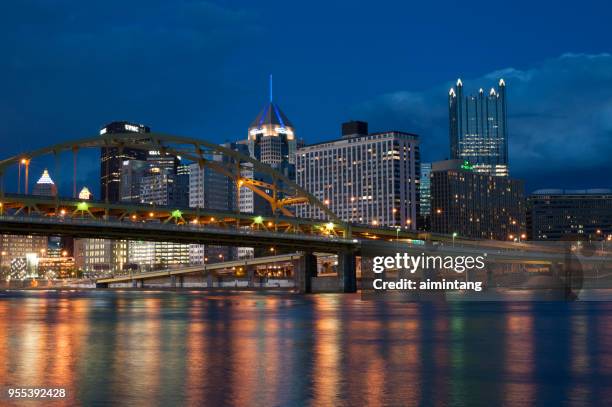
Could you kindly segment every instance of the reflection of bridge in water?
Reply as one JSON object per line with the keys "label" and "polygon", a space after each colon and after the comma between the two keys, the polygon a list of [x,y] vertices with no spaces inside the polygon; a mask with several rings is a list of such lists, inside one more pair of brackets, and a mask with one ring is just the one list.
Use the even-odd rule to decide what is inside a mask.
{"label": "reflection of bridge in water", "polygon": [[[407,252],[413,255],[424,253],[437,253],[451,256],[487,254],[489,262],[512,265],[552,267],[566,261],[567,251],[564,247],[518,242],[477,241],[419,232],[405,228],[390,228],[351,224],[341,220],[315,197],[270,167],[227,148],[200,140],[151,133],[143,134],[109,134],[60,144],[0,161],[0,229],[3,233],[27,235],[65,235],[82,238],[99,238],[205,244],[273,249],[279,254],[299,251],[299,255],[282,255],[291,257],[297,284],[302,291],[311,292],[317,273],[316,252],[337,255],[337,280],[340,291],[353,292],[357,287],[357,257],[362,259],[384,253]],[[269,203],[270,211],[260,214],[251,214],[195,208],[183,208],[154,205],[82,200],[76,198],[77,153],[81,149],[102,147],[151,149],[179,156],[227,176],[235,183],[236,189],[248,188]],[[73,197],[42,197],[6,192],[4,186],[5,178],[15,166],[26,166],[26,171],[31,160],[46,155],[52,155],[58,166],[64,153],[73,154]],[[158,278],[179,278],[179,286],[183,276],[199,272],[207,274],[224,266],[201,266],[112,277],[116,280],[100,279],[99,286],[128,281],[135,282]],[[313,205],[319,212],[322,219],[303,219],[295,217],[292,211],[298,205]],[[270,183],[244,177],[244,168],[267,174]],[[609,264],[609,253],[604,257],[602,253],[590,260],[598,264]],[[209,160],[211,154],[223,155],[223,161]],[[268,258],[262,260],[252,259],[252,264],[276,260]]]}

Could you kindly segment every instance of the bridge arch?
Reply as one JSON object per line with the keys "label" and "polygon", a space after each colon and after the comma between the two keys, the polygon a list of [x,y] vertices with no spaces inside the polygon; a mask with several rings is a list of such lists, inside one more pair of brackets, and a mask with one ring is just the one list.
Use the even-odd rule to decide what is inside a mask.
{"label": "bridge arch", "polygon": [[[190,161],[199,164],[200,168],[207,167],[232,179],[239,191],[241,186],[249,189],[262,198],[270,205],[272,213],[279,213],[285,216],[294,216],[290,209],[293,205],[313,205],[330,221],[344,225],[345,223],[317,198],[284,175],[270,166],[250,157],[226,147],[204,140],[156,132],[148,133],[131,133],[110,133],[64,142],[41,148],[0,160],[0,177],[2,177],[10,167],[46,155],[58,155],[64,152],[71,152],[76,155],[80,149],[95,148],[130,148],[148,150],[154,150],[185,158]],[[243,176],[243,169],[250,169],[259,174],[264,174],[273,181],[270,183]],[[220,155],[223,159],[219,161],[210,159],[214,155]],[[4,188],[0,191],[4,194]]]}

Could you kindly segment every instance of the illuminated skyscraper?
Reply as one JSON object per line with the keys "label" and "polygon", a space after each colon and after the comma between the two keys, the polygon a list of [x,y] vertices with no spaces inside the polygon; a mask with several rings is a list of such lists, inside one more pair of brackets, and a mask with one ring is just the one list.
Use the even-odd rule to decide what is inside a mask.
{"label": "illuminated skyscraper", "polygon": [[57,188],[50,176],[47,169],[45,169],[42,174],[40,178],[35,185],[33,189],[33,195],[46,196],[57,196]]}
{"label": "illuminated skyscraper", "polygon": [[[101,147],[100,182],[100,194],[101,200],[113,203],[120,201],[121,178],[121,168],[124,161],[129,160],[146,160],[149,151],[143,149],[108,147]],[[143,125],[126,122],[113,122],[100,129],[100,135],[108,134],[127,133],[150,133],[149,127]]]}
{"label": "illuminated skyscraper", "polygon": [[[272,79],[270,76],[270,101],[260,112],[248,128],[248,139],[242,143],[247,145],[249,155],[254,158],[282,173],[291,180],[295,180],[296,150],[303,145],[303,141],[296,139],[294,126],[273,100],[272,95]],[[250,190],[243,188],[240,193],[243,203],[240,208],[240,212],[257,213],[264,213],[269,211],[269,206],[261,197],[257,196]],[[250,173],[245,173],[244,176],[251,176],[256,179],[264,182],[271,183],[271,179],[256,172]]]}
{"label": "illuminated skyscraper", "polygon": [[474,171],[499,176],[508,176],[508,148],[506,110],[506,86],[504,80],[500,78],[497,90],[493,88],[487,93],[481,88],[477,95],[463,96],[463,83],[458,79],[456,88],[451,88],[449,92],[450,150],[452,159],[459,159],[468,161],[473,167]]}

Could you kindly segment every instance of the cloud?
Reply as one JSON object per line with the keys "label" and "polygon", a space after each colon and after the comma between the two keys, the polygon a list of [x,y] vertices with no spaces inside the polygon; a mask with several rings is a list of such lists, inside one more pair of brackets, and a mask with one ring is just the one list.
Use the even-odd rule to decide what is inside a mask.
{"label": "cloud", "polygon": [[[530,188],[550,186],[573,187],[586,186],[610,186],[612,182],[612,95],[612,54],[592,54],[567,53],[557,58],[547,60],[536,66],[523,70],[510,67],[487,73],[477,78],[461,78],[468,93],[476,93],[479,87],[487,88],[495,86],[499,78],[503,77],[507,85],[508,103],[508,125],[511,173],[516,177],[526,178]],[[375,124],[417,132],[422,136],[422,153],[425,160],[443,159],[449,156],[447,94],[454,81],[440,84],[420,92],[402,91],[386,94],[364,103],[356,108],[357,112]]]}

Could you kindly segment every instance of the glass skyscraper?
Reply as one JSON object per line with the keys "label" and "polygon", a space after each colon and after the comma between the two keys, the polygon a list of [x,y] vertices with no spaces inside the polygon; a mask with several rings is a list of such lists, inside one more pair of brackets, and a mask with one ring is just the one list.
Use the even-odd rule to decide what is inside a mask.
{"label": "glass skyscraper", "polygon": [[467,161],[466,165],[473,167],[474,171],[499,176],[508,176],[508,149],[506,107],[506,86],[504,80],[500,78],[497,90],[493,88],[487,93],[481,88],[477,95],[464,96],[462,83],[459,78],[456,88],[450,88],[449,95],[450,144],[452,158]]}

